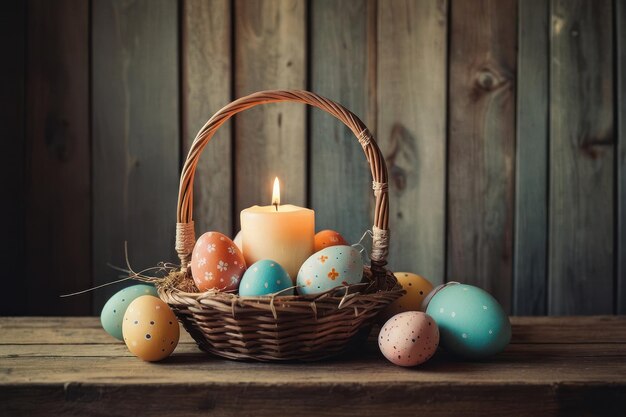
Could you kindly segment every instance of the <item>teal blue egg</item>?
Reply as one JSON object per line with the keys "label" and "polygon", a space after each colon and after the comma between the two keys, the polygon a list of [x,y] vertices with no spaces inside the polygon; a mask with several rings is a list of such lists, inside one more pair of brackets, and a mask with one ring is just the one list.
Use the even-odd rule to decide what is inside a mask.
{"label": "teal blue egg", "polygon": [[260,296],[272,294],[280,292],[280,295],[293,295],[294,291],[286,289],[293,286],[291,278],[281,265],[274,261],[266,259],[258,261],[251,265],[245,272],[239,286],[239,296]]}
{"label": "teal blue egg", "polygon": [[135,299],[144,295],[150,295],[158,297],[155,287],[151,285],[140,284],[127,287],[119,291],[110,298],[103,307],[100,318],[102,326],[107,333],[120,340],[123,340],[122,329],[122,324],[124,315],[129,304]]}
{"label": "teal blue egg", "polygon": [[511,337],[511,327],[509,318],[495,298],[485,291],[475,286],[455,283],[450,283],[440,288],[433,290],[432,297],[428,303],[426,313],[434,319],[440,329],[440,345],[448,351],[459,356],[474,359],[484,358],[500,352],[507,346]]}
{"label": "teal blue egg", "polygon": [[303,264],[298,273],[297,279],[298,293],[305,295],[319,294],[339,286],[353,285],[361,282],[363,275],[363,262],[360,252],[351,246],[341,245],[336,246],[331,246],[321,250],[310,256]]}

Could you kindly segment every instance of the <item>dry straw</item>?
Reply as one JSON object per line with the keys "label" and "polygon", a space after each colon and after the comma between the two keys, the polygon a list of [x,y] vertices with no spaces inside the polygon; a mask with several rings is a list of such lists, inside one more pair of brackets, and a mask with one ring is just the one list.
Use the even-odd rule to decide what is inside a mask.
{"label": "dry straw", "polygon": [[[220,110],[201,128],[192,145],[183,168],[181,176],[177,209],[176,242],[175,247],[181,262],[181,268],[170,273],[168,277],[157,285],[160,297],[171,306],[186,329],[204,351],[232,359],[272,361],[283,360],[317,360],[341,353],[348,348],[362,329],[366,329],[380,310],[404,293],[391,272],[385,268],[389,242],[387,169],[381,153],[370,132],[359,118],[339,104],[310,92],[277,90],[258,92],[232,102]],[[201,153],[218,128],[237,113],[258,105],[276,102],[295,102],[308,104],[330,113],[350,128],[362,147],[371,169],[375,201],[371,266],[364,269],[364,278],[361,284],[337,288],[315,296],[288,296],[240,297],[234,294],[216,291],[199,293],[193,284],[188,267],[195,240],[192,216],[194,174]]]}

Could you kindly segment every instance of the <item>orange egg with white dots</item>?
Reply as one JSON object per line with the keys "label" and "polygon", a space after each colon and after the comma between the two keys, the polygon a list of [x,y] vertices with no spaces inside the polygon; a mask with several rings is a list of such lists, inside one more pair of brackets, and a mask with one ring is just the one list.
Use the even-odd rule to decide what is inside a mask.
{"label": "orange egg with white dots", "polygon": [[180,332],[179,325],[175,315],[166,303],[154,296],[146,295],[137,298],[131,302],[127,309],[123,319],[122,330],[124,341],[132,354],[145,361],[158,361],[166,358],[174,351],[179,340]]}
{"label": "orange egg with white dots", "polygon": [[333,230],[327,229],[328,230],[323,230],[315,234],[314,239],[314,247],[315,253],[325,248],[332,246],[345,245],[350,245],[343,237],[340,233]]}
{"label": "orange egg with white dots", "polygon": [[381,314],[381,318],[385,320],[399,313],[407,311],[420,311],[422,302],[433,289],[433,285],[428,280],[421,276],[410,272],[395,272],[394,274],[398,281],[406,292],[406,293],[388,306]]}
{"label": "orange egg with white dots", "polygon": [[213,289],[224,291],[234,291],[238,289],[240,281],[246,269],[245,261],[242,253],[238,246],[228,237],[218,232],[206,232],[197,240],[192,253],[192,257],[190,265],[193,279],[197,288],[201,291],[207,291]]}

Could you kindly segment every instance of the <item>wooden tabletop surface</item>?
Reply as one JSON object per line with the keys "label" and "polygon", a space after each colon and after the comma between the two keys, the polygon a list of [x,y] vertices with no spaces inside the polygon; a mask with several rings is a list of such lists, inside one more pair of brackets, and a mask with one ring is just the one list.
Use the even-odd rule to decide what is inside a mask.
{"label": "wooden tabletop surface", "polygon": [[94,317],[62,318],[25,317],[0,319],[0,416],[72,415],[121,416],[150,415],[179,416],[196,415],[253,416],[300,415],[356,415],[415,416],[425,414],[437,416],[462,416],[626,415],[626,317],[597,316],[593,317],[513,317],[513,341],[503,353],[482,362],[461,361],[440,352],[424,366],[408,369],[395,366],[383,359],[372,339],[360,352],[338,359],[315,363],[272,364],[228,361],[201,353],[187,334],[182,331],[181,342],[171,357],[160,363],[145,363],[132,356],[123,344],[107,335]]}

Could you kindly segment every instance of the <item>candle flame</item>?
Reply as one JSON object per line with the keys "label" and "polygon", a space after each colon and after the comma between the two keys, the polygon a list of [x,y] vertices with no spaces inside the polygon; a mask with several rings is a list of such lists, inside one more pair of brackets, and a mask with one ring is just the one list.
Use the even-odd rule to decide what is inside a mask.
{"label": "candle flame", "polygon": [[280,204],[280,189],[279,180],[277,176],[274,181],[273,187],[272,200],[272,204],[276,207],[277,211]]}

